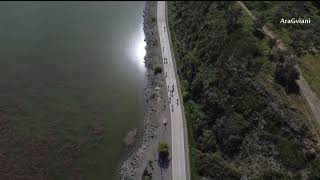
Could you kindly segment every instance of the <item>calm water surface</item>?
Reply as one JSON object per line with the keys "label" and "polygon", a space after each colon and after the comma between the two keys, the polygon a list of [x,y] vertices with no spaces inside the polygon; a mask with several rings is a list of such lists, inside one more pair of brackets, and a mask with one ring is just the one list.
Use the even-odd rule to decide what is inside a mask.
{"label": "calm water surface", "polygon": [[105,130],[103,137],[96,146],[92,143],[83,147],[87,148],[76,162],[76,167],[81,168],[82,179],[117,179],[117,169],[120,161],[126,154],[126,149],[122,141],[128,131],[141,126],[143,122],[143,113],[144,53],[144,36],[142,28],[144,2],[0,2],[0,104],[2,109],[12,106],[18,105],[24,110],[22,114],[17,113],[6,116],[11,124],[15,136],[41,136],[46,137],[50,131],[58,137],[69,137],[80,142],[88,137],[88,127],[94,122],[102,123]]}

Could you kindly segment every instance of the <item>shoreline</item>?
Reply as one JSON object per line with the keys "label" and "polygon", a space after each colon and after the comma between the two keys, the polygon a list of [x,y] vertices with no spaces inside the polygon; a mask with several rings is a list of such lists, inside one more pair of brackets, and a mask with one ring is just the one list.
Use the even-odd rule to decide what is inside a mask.
{"label": "shoreline", "polygon": [[[143,128],[138,135],[136,143],[132,147],[132,149],[126,159],[120,163],[120,178],[125,180],[130,179],[141,179],[141,175],[145,165],[153,153],[152,149],[154,149],[158,141],[160,130],[159,121],[162,117],[161,112],[163,112],[162,106],[165,110],[165,101],[161,100],[166,91],[163,87],[164,77],[163,73],[158,74],[154,74],[154,70],[153,67],[158,64],[162,66],[161,50],[159,47],[158,33],[156,21],[156,11],[156,1],[146,1],[143,13],[143,29],[145,36],[146,48],[146,54],[144,58],[146,71],[145,73],[144,94],[144,115]],[[155,88],[160,88],[160,91],[156,91]]]}

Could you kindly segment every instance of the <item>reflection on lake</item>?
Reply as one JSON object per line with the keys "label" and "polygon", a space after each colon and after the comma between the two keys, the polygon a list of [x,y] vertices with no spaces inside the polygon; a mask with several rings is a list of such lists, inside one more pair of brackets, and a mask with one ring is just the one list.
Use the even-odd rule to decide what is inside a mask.
{"label": "reflection on lake", "polygon": [[0,2],[0,120],[0,147],[4,147],[6,154],[6,164],[10,167],[8,172],[0,170],[0,179],[7,177],[38,177],[60,179],[80,178],[85,179],[117,179],[119,161],[126,154],[122,140],[129,131],[142,125],[143,121],[143,89],[145,68],[144,64],[145,46],[143,30],[142,17],[144,2]]}

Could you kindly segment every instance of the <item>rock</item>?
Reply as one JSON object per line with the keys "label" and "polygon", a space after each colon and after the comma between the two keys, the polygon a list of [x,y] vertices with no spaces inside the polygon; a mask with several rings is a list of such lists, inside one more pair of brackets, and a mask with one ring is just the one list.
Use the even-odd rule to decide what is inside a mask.
{"label": "rock", "polygon": [[[161,81],[161,77],[155,77],[153,71],[153,66],[162,58],[154,58],[160,51],[154,48],[160,48],[152,46],[155,36],[151,36],[157,33],[156,24],[152,23],[149,17],[157,12],[152,12],[152,4],[157,2],[146,1],[143,17],[144,21],[143,24],[143,28],[145,35],[145,41],[147,45],[145,49],[146,49],[146,54],[144,58],[145,61],[146,73],[145,72],[146,79],[144,87],[144,133],[143,137],[138,139],[140,147],[134,153],[130,154],[129,158],[123,162],[120,169],[121,179],[135,179],[135,169],[142,165],[142,160],[144,152],[147,146],[151,143],[153,138],[154,138],[155,124],[157,121],[156,115],[156,111],[161,108],[154,107],[160,103],[156,103],[156,98],[151,99],[153,93],[160,90],[159,86]],[[136,132],[129,132],[124,141],[128,144],[132,144],[129,142],[133,136],[135,136]]]}

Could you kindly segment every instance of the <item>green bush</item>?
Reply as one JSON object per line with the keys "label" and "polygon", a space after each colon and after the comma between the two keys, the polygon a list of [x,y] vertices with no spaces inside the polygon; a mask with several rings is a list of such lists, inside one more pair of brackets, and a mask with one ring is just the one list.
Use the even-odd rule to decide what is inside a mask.
{"label": "green bush", "polygon": [[142,180],[151,180],[152,178],[152,173],[148,171],[148,167],[146,166],[143,172],[142,176]]}
{"label": "green bush", "polygon": [[149,167],[153,170],[154,169],[153,165],[153,161],[151,160],[149,160],[148,163]]}
{"label": "green bush", "polygon": [[154,74],[158,74],[162,73],[162,69],[160,65],[155,65],[154,68]]}
{"label": "green bush", "polygon": [[285,165],[290,168],[299,169],[304,167],[306,162],[305,159],[304,155],[301,149],[301,145],[297,140],[293,139],[291,139],[279,138],[277,141],[276,146],[279,153],[279,157],[280,159],[284,164]]}
{"label": "green bush", "polygon": [[[232,2],[170,2],[169,15],[171,31],[179,78],[181,84],[185,107],[185,111],[191,148],[192,177],[202,176],[214,179],[239,179],[241,173],[231,164],[242,151],[243,159],[249,158],[252,154],[247,154],[244,149],[250,148],[244,139],[252,140],[255,134],[259,133],[260,140],[271,146],[275,144],[279,153],[277,164],[283,167],[285,171],[290,171],[294,168],[304,169],[306,164],[302,152],[303,146],[301,140],[304,136],[301,132],[301,127],[290,121],[290,115],[285,107],[278,103],[281,99],[274,100],[272,93],[268,92],[260,82],[261,68],[268,74],[273,74],[275,70],[274,62],[284,62],[280,52],[273,57],[275,61],[267,61],[270,50],[265,39],[259,39],[253,35],[253,31],[248,31],[248,24],[239,24],[244,17],[242,12],[237,12],[238,3]],[[295,79],[297,74],[290,68],[287,79]],[[296,138],[296,141],[288,140],[278,141],[284,137]],[[273,3],[261,3],[261,7],[269,7]],[[261,29],[264,20],[255,25]],[[269,42],[270,47],[274,46],[275,42]],[[289,124],[298,129],[288,128]],[[212,153],[220,151],[221,155]],[[265,123],[261,129],[261,122]],[[263,151],[268,151],[266,147]]]}
{"label": "green bush", "polygon": [[156,22],[156,19],[153,15],[151,18],[151,22],[154,23]]}
{"label": "green bush", "polygon": [[158,146],[158,151],[160,159],[161,158],[168,158],[169,154],[169,145],[165,142],[160,142]]}
{"label": "green bush", "polygon": [[232,165],[228,163],[222,158],[220,154],[216,153],[210,154],[212,153],[200,153],[196,154],[196,161],[195,159],[196,164],[195,166],[197,171],[199,175],[209,177],[215,179],[233,179],[235,180],[240,179],[241,175],[237,169]]}
{"label": "green bush", "polygon": [[268,169],[263,171],[261,176],[257,178],[253,179],[256,180],[280,180],[278,179],[285,180],[290,180],[293,178],[289,176],[289,175],[284,172],[282,172],[270,169]]}
{"label": "green bush", "polygon": [[309,175],[308,174],[308,179],[313,180],[315,180],[320,179],[320,160],[315,160],[313,161],[312,161],[311,165],[311,169]]}

